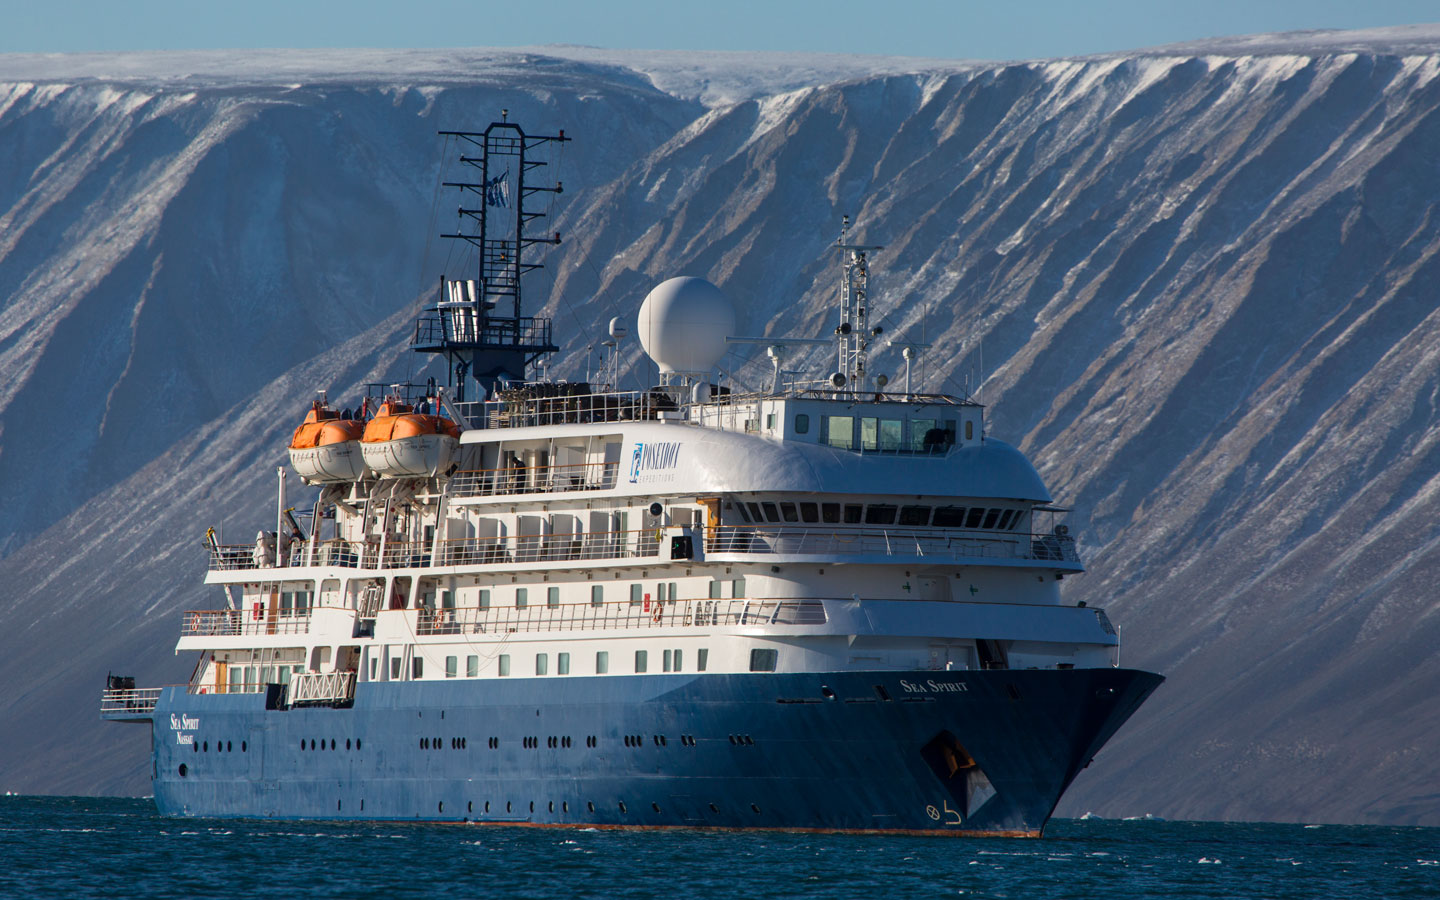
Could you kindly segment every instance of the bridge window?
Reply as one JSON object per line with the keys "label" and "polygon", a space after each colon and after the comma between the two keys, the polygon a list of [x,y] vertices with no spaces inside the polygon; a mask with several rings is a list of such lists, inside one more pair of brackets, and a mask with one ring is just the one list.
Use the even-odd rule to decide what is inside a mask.
{"label": "bridge window", "polygon": [[826,432],[824,439],[829,445],[838,449],[852,449],[854,445],[854,418],[849,416],[825,416],[823,420]]}
{"label": "bridge window", "polygon": [[966,511],[964,507],[947,506],[935,508],[932,523],[936,527],[947,527],[956,528],[964,526]]}
{"label": "bridge window", "polygon": [[781,502],[779,505],[783,520],[788,523],[793,523],[800,521],[795,502]]}
{"label": "bridge window", "polygon": [[843,519],[845,524],[859,524],[862,520],[862,512],[863,508],[861,504],[845,504],[843,510]]}
{"label": "bridge window", "polygon": [[980,507],[970,508],[967,515],[965,527],[973,529],[980,527],[986,509]]}
{"label": "bridge window", "polygon": [[751,520],[757,524],[765,520],[758,503],[752,502],[748,502],[746,505],[749,510],[751,516]]}
{"label": "bridge window", "polygon": [[823,503],[821,506],[821,516],[824,523],[832,524],[840,522],[840,505],[837,503]]}
{"label": "bridge window", "polygon": [[902,439],[903,425],[902,421],[897,419],[881,419],[879,423],[879,449],[883,451],[897,451],[903,449],[903,443]]}
{"label": "bridge window", "polygon": [[735,509],[738,513],[743,522],[748,524],[752,521],[743,503],[738,503],[731,505],[726,504],[731,508]]}
{"label": "bridge window", "polygon": [[897,511],[897,506],[885,504],[871,504],[866,507],[865,522],[869,524],[888,525],[894,523]]}
{"label": "bridge window", "polygon": [[1001,530],[1008,529],[1015,510],[1007,509],[1002,512],[996,527]]}
{"label": "bridge window", "polygon": [[781,520],[778,508],[776,504],[772,502],[762,502],[761,505],[764,511],[766,521],[774,523]]}
{"label": "bridge window", "polygon": [[985,529],[993,529],[1001,511],[998,509],[989,509],[986,514],[982,527]]}
{"label": "bridge window", "polygon": [[865,450],[879,450],[878,427],[878,418],[865,417],[860,419],[861,448]]}
{"label": "bridge window", "polygon": [[903,526],[927,526],[930,520],[931,508],[927,506],[905,506],[900,508],[899,517],[899,524]]}
{"label": "bridge window", "polygon": [[811,502],[803,502],[799,504],[800,518],[807,523],[815,523],[819,521],[819,513],[818,504]]}

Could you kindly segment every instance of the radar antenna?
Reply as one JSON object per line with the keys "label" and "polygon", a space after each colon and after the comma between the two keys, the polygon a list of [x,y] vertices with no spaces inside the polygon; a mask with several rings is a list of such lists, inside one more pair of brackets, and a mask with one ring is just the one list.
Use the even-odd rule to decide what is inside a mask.
{"label": "radar antenna", "polygon": [[838,368],[830,383],[838,389],[848,386],[850,390],[860,392],[865,390],[867,353],[871,339],[880,335],[883,329],[877,326],[872,329],[868,324],[868,252],[883,249],[882,245],[865,245],[849,243],[850,216],[844,215],[842,219],[842,231],[835,247],[842,252],[841,321],[835,330],[838,347]]}
{"label": "radar antenna", "polygon": [[464,241],[479,249],[477,280],[448,280],[442,275],[436,304],[425,309],[416,324],[412,350],[445,355],[450,384],[456,388],[456,400],[465,400],[465,375],[473,377],[488,394],[501,381],[523,381],[528,366],[559,348],[552,342],[550,318],[523,316],[522,276],[544,266],[524,260],[526,249],[538,244],[559,245],[560,233],[536,235],[531,227],[547,213],[528,210],[525,203],[536,193],[561,194],[564,186],[558,181],[552,186],[532,184],[526,180],[532,171],[549,163],[531,157],[530,152],[543,145],[569,141],[562,130],[556,135],[527,135],[518,124],[508,122],[508,110],[502,110],[502,121],[492,123],[482,132],[446,131],[439,133],[479,149],[479,155],[461,154],[458,161],[479,171],[479,182],[444,182],[479,201],[472,209],[463,204],[458,208],[461,228],[442,237]]}

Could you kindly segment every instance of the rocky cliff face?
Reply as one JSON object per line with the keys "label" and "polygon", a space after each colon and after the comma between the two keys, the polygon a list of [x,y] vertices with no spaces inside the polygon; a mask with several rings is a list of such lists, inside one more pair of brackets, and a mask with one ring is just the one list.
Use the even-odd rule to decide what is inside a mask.
{"label": "rocky cliff face", "polygon": [[[537,58],[450,77],[351,74],[279,84],[247,72],[226,80],[56,79],[0,86],[0,510],[4,711],[12,736],[0,748],[0,787],[31,792],[146,791],[145,736],[96,721],[93,701],[106,669],[127,669],[151,684],[184,680],[190,662],[167,657],[179,610],[203,604],[201,534],[212,522],[243,538],[268,518],[268,485],[298,411],[315,386],[350,397],[362,382],[407,376],[422,363],[405,350],[410,316],[446,261],[437,232],[437,129],[481,125],[503,106],[531,127],[567,129],[566,196],[555,223],[568,236],[526,288],[567,340],[552,372],[582,376],[604,322],[634,311],[652,284],[676,274],[706,275],[736,299],[745,333],[820,335],[830,331],[836,224],[848,212],[874,244],[872,292],[887,332],[932,345],[914,372],[917,388],[979,388],[992,432],[1028,451],[1071,516],[1092,571],[1067,586],[1068,598],[1106,607],[1123,629],[1125,663],[1164,671],[1171,679],[1080,779],[1059,812],[1440,824],[1430,743],[1440,728],[1435,616],[1437,426],[1436,199],[1440,194],[1440,34],[1403,43],[1270,42],[1257,52],[1203,48],[1092,59],[822,78],[810,86],[737,76],[723,103],[613,61]],[[759,382],[768,367],[732,356],[736,377]],[[875,371],[903,371],[892,350],[875,358]],[[637,347],[625,359],[643,377]]]}

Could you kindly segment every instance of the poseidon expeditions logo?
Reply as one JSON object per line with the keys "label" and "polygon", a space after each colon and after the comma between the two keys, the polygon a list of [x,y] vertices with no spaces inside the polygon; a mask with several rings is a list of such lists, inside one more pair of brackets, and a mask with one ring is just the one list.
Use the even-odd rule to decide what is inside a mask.
{"label": "poseidon expeditions logo", "polygon": [[674,479],[681,447],[680,442],[635,442],[630,461],[629,482],[633,484],[650,483],[669,481]]}

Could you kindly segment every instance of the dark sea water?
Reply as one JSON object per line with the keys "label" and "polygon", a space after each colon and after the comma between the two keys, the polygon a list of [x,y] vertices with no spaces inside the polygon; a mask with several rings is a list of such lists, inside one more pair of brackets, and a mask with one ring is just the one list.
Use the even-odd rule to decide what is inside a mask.
{"label": "dark sea water", "polygon": [[1440,898],[1440,829],[1141,821],[1055,820],[1041,840],[884,837],[767,833],[635,832],[455,826],[160,819],[148,801],[112,799],[0,797],[0,898],[402,897],[471,898],[653,897],[802,898],[814,897],[1115,898]]}

